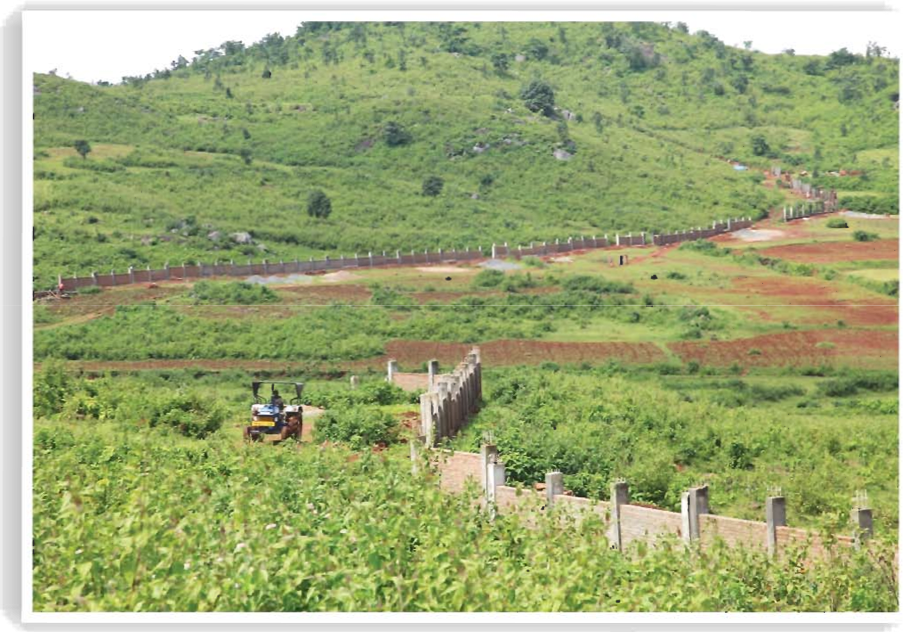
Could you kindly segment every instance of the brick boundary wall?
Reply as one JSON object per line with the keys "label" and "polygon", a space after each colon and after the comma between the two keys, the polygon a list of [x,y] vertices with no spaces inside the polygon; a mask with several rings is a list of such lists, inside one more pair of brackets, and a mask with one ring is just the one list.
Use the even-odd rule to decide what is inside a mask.
{"label": "brick boundary wall", "polygon": [[[487,254],[480,245],[476,250],[417,250],[359,254],[349,257],[342,255],[337,258],[326,256],[322,259],[315,259],[272,262],[265,260],[260,263],[215,262],[211,264],[196,262],[172,266],[167,263],[160,269],[129,267],[126,272],[99,273],[95,270],[86,276],[58,277],[58,284],[68,291],[91,286],[104,287],[172,280],[184,280],[217,277],[244,277],[252,275],[273,275],[396,266],[405,266],[486,260]],[[571,237],[564,241],[531,243],[527,246],[509,246],[507,242],[492,245],[488,256],[492,258],[508,257],[545,256],[583,250],[652,245],[660,246],[702,239],[750,227],[754,223],[750,217],[714,221],[711,226],[699,226],[682,231],[658,234],[642,232],[636,235],[632,233],[575,238]],[[791,189],[814,200],[805,216],[836,211],[837,199],[836,192],[813,188],[809,183],[791,180]],[[785,220],[804,216],[802,210],[791,206],[790,217],[784,208]]]}
{"label": "brick boundary wall", "polygon": [[[452,438],[479,409],[482,397],[482,368],[479,347],[473,347],[463,360],[454,369],[451,373],[439,374],[438,360],[430,360],[428,364],[427,391],[420,396],[420,411],[421,425],[419,435],[422,442],[431,447],[439,443],[445,438]],[[388,362],[387,381],[392,382],[397,372],[397,362],[391,358]]]}
{"label": "brick boundary wall", "polygon": [[[484,443],[479,454],[459,451],[428,450],[430,465],[438,474],[440,488],[451,493],[462,493],[469,479],[482,490],[480,502],[492,515],[518,513],[528,526],[535,525],[541,513],[550,513],[579,521],[589,516],[597,517],[606,528],[611,548],[622,549],[635,542],[642,542],[654,547],[663,536],[676,536],[687,544],[694,543],[706,549],[720,541],[729,546],[746,547],[778,556],[789,547],[806,546],[813,557],[825,556],[837,551],[862,546],[872,534],[871,510],[856,500],[851,514],[852,535],[836,535],[827,539],[816,532],[787,526],[784,496],[769,496],[766,500],[764,522],[733,518],[710,513],[708,505],[709,486],[692,487],[683,493],[680,513],[630,503],[628,485],[624,480],[613,483],[610,501],[597,501],[571,495],[563,490],[563,476],[559,471],[547,474],[545,483],[524,488],[507,485],[504,466],[494,445]],[[411,455],[416,473],[422,442],[412,442]]]}

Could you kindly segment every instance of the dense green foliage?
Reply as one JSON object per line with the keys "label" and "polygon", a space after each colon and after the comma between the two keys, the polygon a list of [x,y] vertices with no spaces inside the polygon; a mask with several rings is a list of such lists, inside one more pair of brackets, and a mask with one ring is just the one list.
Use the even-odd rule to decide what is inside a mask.
{"label": "dense green foliage", "polygon": [[542,516],[536,528],[527,528],[515,514],[491,520],[473,504],[474,494],[450,495],[440,492],[434,479],[412,476],[406,452],[352,455],[340,448],[252,445],[239,448],[221,432],[206,440],[172,440],[147,428],[136,435],[117,426],[87,428],[82,422],[64,421],[51,425],[39,420],[36,428],[34,474],[34,609],[39,612],[104,610],[113,611],[675,611],[890,611],[898,608],[890,551],[879,548],[825,561],[807,560],[802,549],[772,562],[762,553],[720,548],[688,553],[675,541],[655,549],[632,547],[626,556],[610,549],[601,522],[559,523]]}
{"label": "dense green foliage", "polygon": [[[230,41],[146,77],[130,77],[121,85],[88,85],[49,75],[35,75],[35,265],[38,285],[51,285],[56,274],[196,260],[272,258],[417,248],[488,247],[493,241],[517,243],[615,231],[683,229],[721,217],[755,215],[782,202],[781,192],[767,189],[718,158],[734,158],[760,169],[775,163],[819,175],[838,168],[865,172],[830,184],[889,200],[897,195],[896,150],[899,132],[892,98],[898,86],[898,61],[871,55],[840,66],[818,57],[764,54],[728,47],[709,33],[691,34],[656,23],[361,23],[322,28],[307,24],[290,37],[271,36],[252,46]],[[308,193],[320,189],[333,203],[328,219],[303,212]],[[442,196],[422,196],[422,182],[431,174],[444,179]],[[71,148],[82,138],[94,149],[84,160]],[[750,139],[762,136],[769,151],[759,157]],[[526,105],[519,93],[535,79],[537,89]],[[238,243],[229,235],[250,232],[254,243]],[[572,158],[556,161],[553,150],[565,146]]]}
{"label": "dense green foliage", "polygon": [[[489,372],[484,394],[487,405],[457,443],[475,451],[486,431],[491,431],[511,479],[528,484],[543,480],[547,471],[560,470],[565,474],[565,486],[579,495],[607,498],[609,485],[618,476],[629,481],[632,499],[679,511],[681,491],[703,479],[710,484],[712,511],[728,516],[762,520],[761,504],[771,486],[780,486],[788,499],[788,511],[793,524],[825,525],[833,531],[846,529],[851,495],[858,489],[867,489],[886,535],[895,539],[897,520],[897,440],[896,373],[847,373],[825,381],[798,379],[790,384],[775,381],[709,380],[634,376],[621,365],[587,371],[551,371],[542,368]],[[870,391],[893,394],[891,399],[871,400],[875,406],[841,398]],[[854,459],[865,467],[851,466]]]}
{"label": "dense green foliage", "polygon": [[271,289],[264,285],[241,282],[231,282],[221,283],[206,281],[199,281],[193,285],[189,295],[196,304],[243,305],[257,305],[275,302],[280,299]]}
{"label": "dense green foliage", "polygon": [[317,440],[339,441],[344,442],[355,448],[359,448],[377,444],[388,444],[397,440],[399,433],[398,423],[391,414],[372,407],[362,406],[351,406],[331,409],[317,417],[315,429]]}
{"label": "dense green foliage", "polygon": [[848,222],[842,218],[835,218],[837,217],[829,219],[826,223],[826,227],[831,228],[848,228]]}

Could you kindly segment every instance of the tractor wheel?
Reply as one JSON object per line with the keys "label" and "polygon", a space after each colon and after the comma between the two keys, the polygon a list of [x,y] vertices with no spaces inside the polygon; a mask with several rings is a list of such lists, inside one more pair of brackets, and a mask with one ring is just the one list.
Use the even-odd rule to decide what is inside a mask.
{"label": "tractor wheel", "polygon": [[299,421],[297,428],[295,432],[295,436],[298,442],[300,443],[302,439],[303,423]]}
{"label": "tractor wheel", "polygon": [[290,429],[288,426],[284,426],[280,431],[280,441],[284,441],[288,439],[288,438],[291,434]]}

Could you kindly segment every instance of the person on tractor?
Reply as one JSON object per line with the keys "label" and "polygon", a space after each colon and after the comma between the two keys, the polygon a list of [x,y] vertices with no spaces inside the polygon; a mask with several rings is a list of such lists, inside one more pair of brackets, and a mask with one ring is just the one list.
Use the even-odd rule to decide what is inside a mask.
{"label": "person on tractor", "polygon": [[272,406],[276,409],[277,413],[282,411],[284,406],[284,402],[277,390],[274,390],[271,397],[270,404]]}

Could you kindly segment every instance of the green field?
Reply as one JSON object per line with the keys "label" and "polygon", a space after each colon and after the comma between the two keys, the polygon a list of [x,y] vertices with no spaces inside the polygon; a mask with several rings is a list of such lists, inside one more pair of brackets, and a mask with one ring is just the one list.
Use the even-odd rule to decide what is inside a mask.
{"label": "green field", "polygon": [[[508,259],[505,273],[476,264],[361,269],[280,279],[214,279],[94,288],[34,302],[34,602],[36,611],[897,611],[898,486],[898,218],[816,217],[784,224],[779,207],[803,201],[761,173],[775,164],[817,186],[835,187],[847,209],[897,215],[898,60],[878,57],[769,55],[725,46],[710,34],[650,23],[308,23],[293,36],[199,52],[194,60],[116,85],[89,85],[50,75],[35,75],[35,288],[66,275],[196,261],[282,259],[400,249],[462,248],[628,231],[681,229],[736,215],[757,218],[754,232],[671,246],[573,252],[559,257]],[[491,436],[513,484],[529,487],[557,469],[575,495],[607,499],[612,481],[624,478],[634,503],[678,511],[682,491],[705,482],[715,515],[762,521],[765,497],[779,490],[787,499],[787,523],[828,537],[851,534],[851,499],[865,493],[875,518],[870,546],[823,559],[791,547],[774,559],[751,549],[690,548],[671,540],[612,552],[601,524],[490,514],[476,506],[477,489],[457,495],[442,491],[434,475],[412,476],[409,445],[419,412],[419,394],[385,382],[386,362],[421,373],[433,357],[448,372],[474,344],[480,347],[484,382],[482,409],[446,447],[473,452]],[[307,425],[302,440],[265,445],[243,443],[252,379],[304,381]],[[729,159],[751,166],[734,172]]]}

